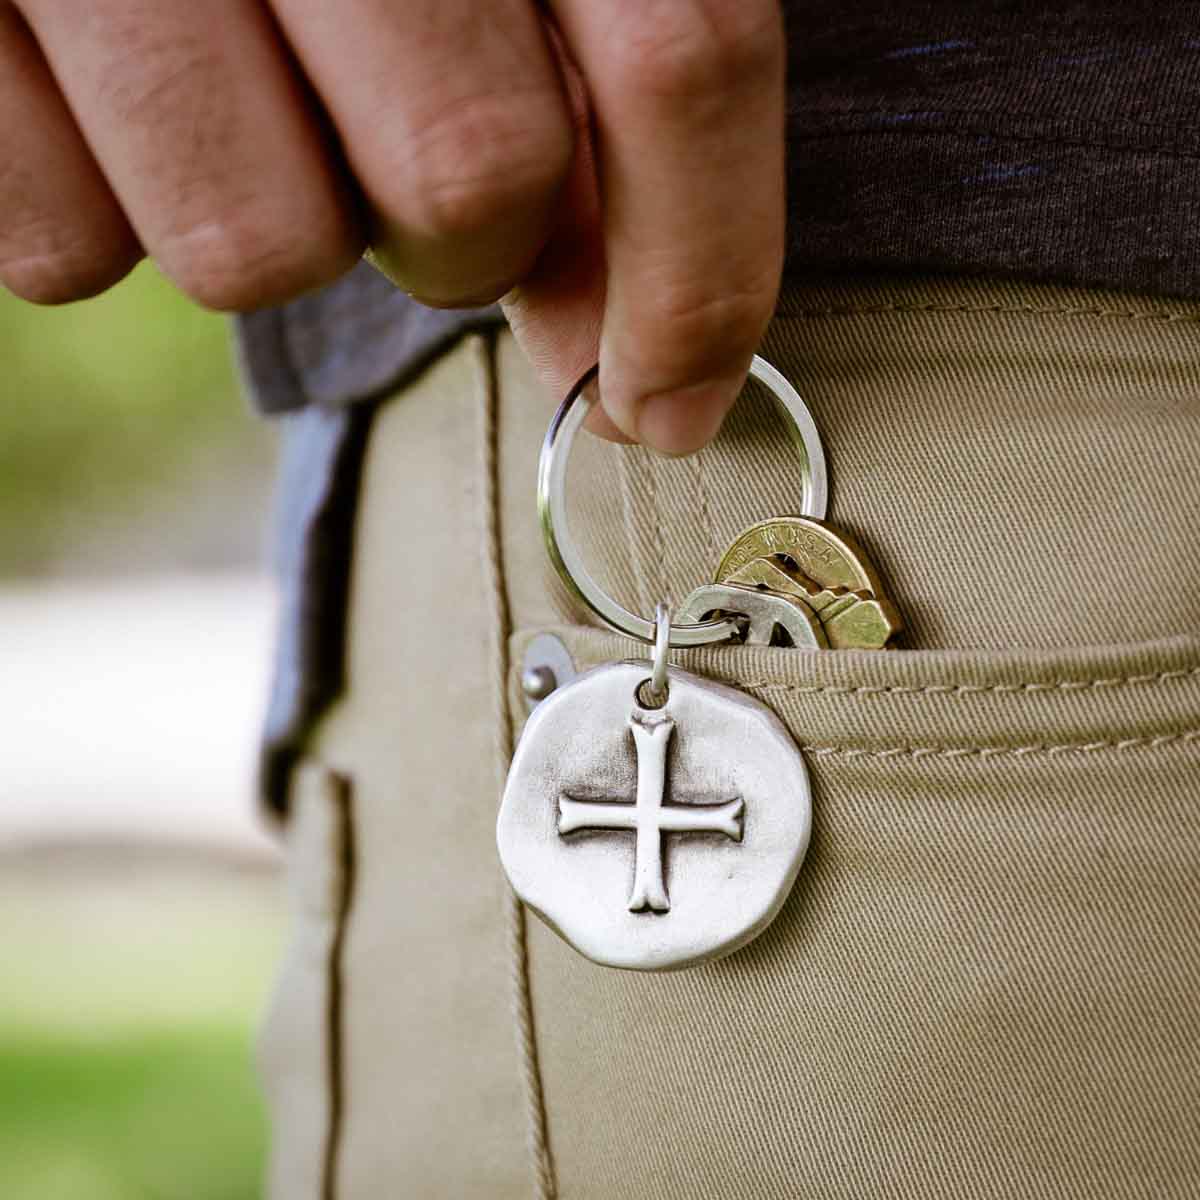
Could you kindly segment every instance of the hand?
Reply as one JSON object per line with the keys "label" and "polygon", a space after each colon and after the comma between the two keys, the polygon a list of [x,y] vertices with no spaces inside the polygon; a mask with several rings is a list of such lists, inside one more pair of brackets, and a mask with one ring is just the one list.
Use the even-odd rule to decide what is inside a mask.
{"label": "hand", "polygon": [[338,277],[370,245],[377,263],[425,304],[459,307],[502,299],[516,334],[546,384],[558,395],[596,358],[609,429],[667,452],[690,452],[710,439],[741,386],[777,297],[784,239],[783,29],[778,0],[273,0],[270,9],[258,0],[0,0],[0,281],[27,299],[51,304],[96,294],[119,280],[147,253],[194,299],[212,308],[240,311],[283,301]]}

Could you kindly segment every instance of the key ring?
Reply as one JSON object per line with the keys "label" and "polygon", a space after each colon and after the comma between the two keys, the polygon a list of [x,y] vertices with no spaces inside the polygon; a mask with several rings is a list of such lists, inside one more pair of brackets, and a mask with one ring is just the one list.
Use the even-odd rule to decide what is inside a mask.
{"label": "key ring", "polygon": [[[613,599],[590,575],[568,527],[565,497],[566,471],[572,445],[595,399],[586,393],[598,375],[598,365],[585,373],[564,399],[551,422],[541,451],[538,474],[538,507],[546,548],[557,571],[572,593],[611,628],[644,643],[655,644],[657,623],[632,613]],[[765,385],[790,419],[792,438],[802,457],[801,515],[821,519],[825,517],[828,485],[824,453],[813,417],[797,391],[778,370],[756,354],[748,374]],[[698,646],[728,640],[740,634],[741,622],[731,616],[693,623],[669,626],[668,645],[674,647]]]}

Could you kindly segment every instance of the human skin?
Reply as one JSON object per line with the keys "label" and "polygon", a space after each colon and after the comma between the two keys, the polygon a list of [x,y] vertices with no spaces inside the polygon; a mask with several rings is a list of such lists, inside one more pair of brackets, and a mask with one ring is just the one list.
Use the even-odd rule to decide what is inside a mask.
{"label": "human skin", "polygon": [[666,453],[688,453],[710,440],[737,394],[777,298],[784,247],[784,32],[775,0],[270,0],[0,0],[0,282],[31,302],[60,303],[101,293],[149,254],[186,294],[212,309],[244,311],[285,301],[339,277],[364,251],[403,288],[428,305],[457,308],[499,300],[545,386],[559,396],[591,363],[600,362],[601,433],[635,439]]}

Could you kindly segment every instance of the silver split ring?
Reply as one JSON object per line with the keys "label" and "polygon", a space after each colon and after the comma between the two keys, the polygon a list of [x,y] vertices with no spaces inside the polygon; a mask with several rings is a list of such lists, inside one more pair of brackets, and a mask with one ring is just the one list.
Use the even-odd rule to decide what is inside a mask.
{"label": "silver split ring", "polygon": [[[566,471],[574,438],[583,424],[596,398],[588,390],[599,374],[595,366],[576,383],[558,409],[548,429],[539,460],[538,481],[538,509],[547,550],[558,573],[574,595],[611,628],[647,644],[656,643],[656,623],[630,612],[613,599],[591,576],[568,529],[565,495]],[[825,458],[815,421],[798,392],[778,370],[756,354],[748,374],[765,385],[790,419],[792,438],[802,457],[800,515],[822,520],[826,513],[828,487]],[[668,646],[689,647],[729,640],[740,633],[741,623],[735,618],[727,617],[669,626]]]}

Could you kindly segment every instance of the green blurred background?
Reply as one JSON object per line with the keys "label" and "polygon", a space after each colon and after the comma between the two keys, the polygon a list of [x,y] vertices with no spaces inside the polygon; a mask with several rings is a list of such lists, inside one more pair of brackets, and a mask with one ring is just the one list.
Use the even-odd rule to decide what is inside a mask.
{"label": "green blurred background", "polygon": [[262,512],[270,491],[273,436],[265,424],[252,420],[234,382],[228,322],[184,300],[151,264],[142,264],[124,283],[98,299],[53,309],[27,305],[0,290],[0,551],[0,577],[37,573],[222,566],[250,563],[261,556]]}
{"label": "green blurred background", "polygon": [[[248,779],[207,824],[195,821],[175,837],[141,836],[137,822],[109,829],[100,813],[94,830],[39,824],[43,780],[20,773],[17,743],[0,756],[0,804],[11,830],[0,841],[0,1197],[22,1200],[239,1200],[260,1195],[265,1140],[264,1116],[252,1069],[253,1042],[284,933],[278,861],[265,837],[258,841],[219,814],[251,803]],[[202,580],[246,581],[247,623],[263,626],[264,548],[275,451],[275,433],[250,415],[234,379],[227,321],[196,309],[146,264],[107,296],[60,309],[37,309],[0,294],[0,597],[22,598],[0,632],[0,677],[30,693],[20,700],[71,753],[71,731],[56,727],[56,698],[73,687],[68,671],[39,669],[59,636],[37,622],[41,610],[89,615],[95,590],[120,585],[137,625],[140,579]],[[154,795],[146,803],[170,805],[170,795]],[[235,737],[254,739],[242,721]]]}
{"label": "green blurred background", "polygon": [[21,863],[6,862],[0,884],[0,931],[5,981],[0,1007],[0,1195],[15,1200],[229,1200],[259,1196],[266,1127],[251,1063],[254,1034],[279,946],[280,920],[277,892],[264,874],[176,852],[106,848],[104,853],[59,849],[44,855],[26,852]]}

